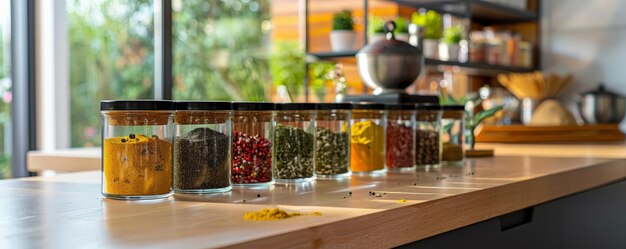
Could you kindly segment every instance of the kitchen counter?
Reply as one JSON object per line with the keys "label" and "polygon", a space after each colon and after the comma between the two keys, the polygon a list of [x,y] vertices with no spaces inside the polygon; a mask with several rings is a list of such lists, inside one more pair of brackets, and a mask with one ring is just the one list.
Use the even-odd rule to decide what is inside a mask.
{"label": "kitchen counter", "polygon": [[[518,210],[626,179],[626,159],[616,159],[516,156],[499,156],[490,158],[468,160],[464,166],[451,166],[421,169],[414,171],[374,176],[355,175],[345,181],[319,180],[313,183],[286,186],[280,185],[267,189],[234,189],[231,193],[208,195],[178,195],[163,201],[119,201],[101,198],[100,192],[100,175],[99,171],[0,181],[3,196],[0,200],[0,245],[7,248],[30,247],[147,247],[151,248],[258,247],[344,247],[348,245],[354,248],[398,246],[440,234]],[[278,221],[248,221],[242,219],[243,213],[276,206],[289,212],[322,212],[321,216],[305,215]]]}

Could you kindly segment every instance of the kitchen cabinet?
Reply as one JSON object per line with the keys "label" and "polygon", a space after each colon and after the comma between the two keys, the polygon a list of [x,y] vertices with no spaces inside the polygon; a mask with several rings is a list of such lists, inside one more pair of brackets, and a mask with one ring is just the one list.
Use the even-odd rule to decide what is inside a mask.
{"label": "kitchen cabinet", "polygon": [[[626,181],[620,181],[611,184],[520,210],[498,217],[429,238],[402,246],[399,248],[464,248],[468,249],[477,248],[567,248],[571,249],[596,248],[626,248],[626,215],[622,214],[626,207]],[[507,229],[506,224],[513,225]]]}

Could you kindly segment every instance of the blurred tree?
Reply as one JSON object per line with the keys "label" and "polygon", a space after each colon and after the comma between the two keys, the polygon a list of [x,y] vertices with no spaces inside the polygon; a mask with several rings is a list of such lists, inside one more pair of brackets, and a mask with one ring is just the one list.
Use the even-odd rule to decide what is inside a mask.
{"label": "blurred tree", "polygon": [[153,98],[154,63],[153,58],[153,4],[151,0],[134,0],[130,1],[118,0],[99,0],[95,1],[77,0],[67,0],[70,67],[71,135],[71,145],[75,147],[90,146],[96,146],[100,144],[100,134],[99,101],[103,99],[124,99]]}
{"label": "blurred tree", "polygon": [[228,100],[268,100],[271,87],[268,60],[271,27],[270,20],[270,0],[174,0],[173,5],[174,12],[173,21],[173,61],[174,85],[173,94],[175,99]]}

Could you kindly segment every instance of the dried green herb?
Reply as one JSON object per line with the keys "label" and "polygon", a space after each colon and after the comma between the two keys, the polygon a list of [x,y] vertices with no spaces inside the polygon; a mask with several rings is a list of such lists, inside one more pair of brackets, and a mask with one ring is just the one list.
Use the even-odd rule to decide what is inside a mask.
{"label": "dried green herb", "polygon": [[316,128],[316,173],[323,175],[333,175],[347,173],[349,168],[348,163],[348,155],[349,143],[347,133],[336,133],[324,128]]}
{"label": "dried green herb", "polygon": [[313,134],[308,133],[302,129],[294,127],[277,124],[275,131],[274,140],[275,138],[274,147],[275,165],[274,170],[276,179],[297,179],[313,177],[314,170],[313,159],[314,145]]}

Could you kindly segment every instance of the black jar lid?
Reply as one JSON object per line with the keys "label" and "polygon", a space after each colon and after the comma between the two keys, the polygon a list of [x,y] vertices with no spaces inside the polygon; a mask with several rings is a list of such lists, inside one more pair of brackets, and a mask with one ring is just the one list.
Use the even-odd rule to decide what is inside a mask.
{"label": "black jar lid", "polygon": [[442,110],[442,106],[438,104],[430,104],[427,103],[423,104],[416,104],[415,108],[418,110],[433,111],[440,111]]}
{"label": "black jar lid", "polygon": [[352,109],[357,110],[385,110],[385,104],[380,103],[368,102],[353,102],[352,105]]}
{"label": "black jar lid", "polygon": [[270,111],[275,110],[275,103],[269,102],[232,102],[232,108],[233,110],[246,111]]}
{"label": "black jar lid", "polygon": [[442,108],[445,111],[465,111],[465,106],[463,105],[443,105]]}
{"label": "black jar lid", "polygon": [[316,104],[317,110],[348,110],[352,109],[352,104],[350,103],[318,103]]}
{"label": "black jar lid", "polygon": [[100,103],[100,107],[101,111],[125,111],[134,110],[157,111],[163,110],[167,111],[171,111],[175,110],[174,102],[167,100],[102,100]]}
{"label": "black jar lid", "polygon": [[389,110],[415,110],[415,104],[386,104],[386,109]]}
{"label": "black jar lid", "polygon": [[314,103],[276,103],[276,110],[315,110],[317,109],[317,105]]}
{"label": "black jar lid", "polygon": [[232,110],[232,104],[231,102],[227,102],[221,101],[221,102],[199,101],[177,101],[175,102],[176,110],[201,110],[199,111],[208,110]]}

